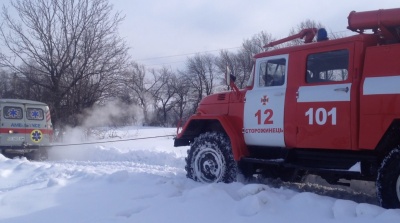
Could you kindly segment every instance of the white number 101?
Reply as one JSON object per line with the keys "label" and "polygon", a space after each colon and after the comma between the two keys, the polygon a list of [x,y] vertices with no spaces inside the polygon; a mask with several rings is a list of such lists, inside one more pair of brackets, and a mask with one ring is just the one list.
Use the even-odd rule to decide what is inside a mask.
{"label": "white number 101", "polygon": [[336,106],[329,111],[327,112],[328,111],[324,108],[319,108],[315,110],[315,114],[314,112],[314,108],[310,108],[305,114],[305,116],[308,116],[309,120],[309,125],[313,125],[315,120],[315,123],[319,125],[323,125],[327,123],[329,117],[330,117],[332,126],[333,125],[336,125]]}

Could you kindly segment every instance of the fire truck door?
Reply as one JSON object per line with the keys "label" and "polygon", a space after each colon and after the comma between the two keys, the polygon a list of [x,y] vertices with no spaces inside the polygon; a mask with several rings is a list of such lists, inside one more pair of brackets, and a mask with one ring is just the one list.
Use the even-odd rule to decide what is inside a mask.
{"label": "fire truck door", "polygon": [[288,55],[283,55],[265,58],[261,58],[256,61],[254,88],[246,92],[246,99],[244,109],[244,127],[243,132],[246,144],[248,145],[265,146],[276,146],[283,147],[285,146],[284,137],[284,111],[287,75],[287,71]]}
{"label": "fire truck door", "polygon": [[297,94],[296,116],[297,124],[297,129],[296,146],[304,148],[328,148],[346,149],[351,148],[351,125],[351,109],[351,96],[352,88],[351,79],[348,72],[349,68],[349,50],[337,50],[335,51],[329,51],[320,53],[310,54],[307,59],[306,84],[299,87]]}

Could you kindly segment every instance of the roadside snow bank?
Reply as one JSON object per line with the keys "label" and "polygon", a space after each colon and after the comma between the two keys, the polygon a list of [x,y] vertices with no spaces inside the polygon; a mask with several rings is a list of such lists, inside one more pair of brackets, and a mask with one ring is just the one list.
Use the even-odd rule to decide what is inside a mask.
{"label": "roadside snow bank", "polygon": [[[173,148],[173,139],[154,139],[149,141],[133,141],[110,144],[106,143],[51,150],[49,162],[31,162],[25,159],[8,159],[0,155],[0,222],[14,223],[29,222],[35,223],[52,222],[65,223],[76,222],[115,223],[138,222],[154,223],[167,222],[216,223],[227,222],[231,223],[248,222],[298,222],[319,223],[323,222],[386,223],[400,222],[400,210],[387,210],[374,205],[331,196],[324,196],[343,192],[343,190],[334,190],[326,186],[314,187],[309,184],[298,185],[276,184],[272,183],[262,184],[256,182],[223,184],[202,184],[186,178],[184,167],[187,147]],[[313,192],[320,191],[322,196]],[[153,134],[158,132],[152,128]]]}

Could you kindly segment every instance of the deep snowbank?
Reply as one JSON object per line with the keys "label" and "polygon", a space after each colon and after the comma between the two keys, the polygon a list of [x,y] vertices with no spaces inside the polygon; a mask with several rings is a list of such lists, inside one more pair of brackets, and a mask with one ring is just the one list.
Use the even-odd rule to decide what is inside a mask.
{"label": "deep snowbank", "polygon": [[[339,188],[309,184],[298,185],[273,182],[266,184],[257,183],[205,184],[194,182],[186,178],[184,168],[187,147],[174,148],[172,138],[157,139],[98,144],[52,149],[48,162],[31,162],[23,158],[10,160],[0,155],[0,222],[96,222],[195,222],[304,222],[316,223],[325,222],[400,222],[400,210],[387,210],[372,204],[355,202],[350,193],[346,192]],[[158,134],[171,133],[172,129],[134,129],[135,135],[124,132],[127,138]],[[333,196],[323,196],[315,194],[313,190],[319,188],[321,194],[331,190],[333,195],[340,197],[340,193],[347,193],[347,199],[338,199]]]}

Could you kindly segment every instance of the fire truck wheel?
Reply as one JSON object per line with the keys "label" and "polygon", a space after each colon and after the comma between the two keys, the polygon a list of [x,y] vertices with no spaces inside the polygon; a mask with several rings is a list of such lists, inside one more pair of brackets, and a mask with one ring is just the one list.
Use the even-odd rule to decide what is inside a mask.
{"label": "fire truck wheel", "polygon": [[389,153],[384,159],[378,172],[377,180],[376,185],[377,192],[377,196],[379,200],[382,207],[387,208],[400,208],[400,148],[396,148]]}
{"label": "fire truck wheel", "polygon": [[233,158],[231,146],[229,138],[224,133],[214,132],[206,132],[197,137],[192,144],[190,149],[188,151],[188,155],[186,159],[186,165],[187,177],[197,181],[206,183],[219,182],[231,183],[236,180],[238,171],[237,164]]}

